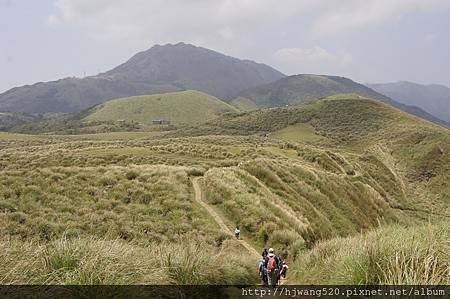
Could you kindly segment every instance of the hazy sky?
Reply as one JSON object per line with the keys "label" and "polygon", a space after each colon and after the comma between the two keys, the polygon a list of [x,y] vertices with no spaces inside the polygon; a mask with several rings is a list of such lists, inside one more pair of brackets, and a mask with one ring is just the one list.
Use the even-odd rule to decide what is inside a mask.
{"label": "hazy sky", "polygon": [[155,44],[175,43],[182,41],[206,47],[229,55],[266,63],[288,74],[307,73],[332,74],[347,76],[359,82],[382,82],[406,80],[422,83],[440,83],[450,86],[450,0],[100,0],[0,0],[0,92],[16,86],[71,76],[81,77],[85,74],[90,75],[107,70],[125,61],[135,53],[146,49]]}

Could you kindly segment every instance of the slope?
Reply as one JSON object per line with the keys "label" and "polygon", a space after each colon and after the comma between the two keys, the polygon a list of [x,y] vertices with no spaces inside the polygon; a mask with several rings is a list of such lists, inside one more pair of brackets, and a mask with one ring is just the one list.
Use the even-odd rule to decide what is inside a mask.
{"label": "slope", "polygon": [[320,98],[335,94],[344,93],[356,93],[368,97],[381,100],[387,100],[388,98],[362,85],[343,77],[320,75],[301,74],[283,78],[277,81],[243,91],[240,96],[251,100],[261,107],[273,107],[289,105],[296,105]]}
{"label": "slope", "polygon": [[366,84],[371,88],[390,97],[403,104],[416,106],[421,108],[435,116],[445,121],[450,122],[450,89],[446,86],[434,84],[426,85],[409,82],[396,82],[394,83]]}
{"label": "slope", "polygon": [[112,100],[94,107],[83,113],[86,117],[83,120],[96,121],[115,121],[119,120],[134,121],[145,123],[151,123],[152,120],[169,120],[176,123],[193,123],[210,120],[225,112],[237,112],[235,108],[223,102],[212,96],[201,92],[189,90],[187,91],[132,97]]}
{"label": "slope", "polygon": [[203,91],[222,99],[228,99],[234,96],[241,90],[262,84],[269,83],[284,77],[282,73],[266,65],[248,60],[242,60],[221,54],[205,48],[183,43],[173,45],[169,44],[164,46],[157,45],[146,51],[137,54],[125,63],[102,75],[109,78],[137,82],[150,82],[170,84],[182,89],[193,89]]}
{"label": "slope", "polygon": [[39,120],[40,118],[39,116],[33,115],[24,114],[20,113],[0,112],[0,131],[4,131],[9,129],[15,126],[21,125],[34,122]]}
{"label": "slope", "polygon": [[361,96],[378,100],[409,113],[413,114],[425,119],[448,126],[450,125],[417,107],[405,105],[395,101],[390,98],[363,85],[344,77],[320,75],[301,74],[283,78],[278,81],[248,89],[240,93],[240,97],[246,98],[250,100],[256,105],[260,107],[277,107],[289,105],[298,105],[313,100],[340,93],[355,93]]}
{"label": "slope", "polygon": [[291,280],[299,284],[372,285],[448,285],[450,281],[448,274],[450,257],[447,253],[450,251],[450,245],[448,241],[449,221],[445,221],[434,224],[428,224],[406,227],[396,225],[379,228],[366,234],[359,234],[352,237],[342,238],[336,238],[320,243],[310,251],[303,253],[296,261],[291,272]]}
{"label": "slope", "polygon": [[[1,234],[0,269],[6,283],[75,283],[131,284],[160,283],[195,284],[209,283],[224,284],[250,283],[257,279],[253,255],[221,231],[195,199],[190,181],[193,176],[203,176],[202,183],[203,200],[217,212],[228,226],[239,224],[246,241],[255,247],[270,246],[282,257],[287,257],[293,271],[296,258],[302,266],[302,254],[317,245],[319,261],[330,262],[328,251],[335,252],[334,244],[347,244],[339,237],[359,235],[382,225],[400,224],[409,226],[439,219],[448,220],[450,201],[450,139],[448,130],[407,114],[382,103],[352,95],[342,95],[328,98],[301,106],[265,109],[221,116],[204,124],[192,125],[166,135],[130,136],[115,134],[72,136],[29,136],[5,134],[0,141],[0,210]],[[415,250],[414,243],[396,241],[390,244],[408,249]],[[156,256],[156,267],[150,267],[147,256]],[[327,244],[321,252],[320,244],[333,237],[338,239]],[[368,273],[374,273],[375,265],[369,265]],[[313,261],[307,265],[321,267]],[[348,244],[361,244],[357,239]]]}
{"label": "slope", "polygon": [[253,245],[274,247],[280,255],[294,261],[302,250],[313,247],[321,240],[365,232],[383,225],[399,224],[408,226],[439,219],[447,221],[450,214],[450,132],[445,129],[382,103],[351,94],[330,97],[301,106],[265,109],[226,116],[204,124],[183,129],[168,136],[208,135],[208,137],[185,138],[200,143],[209,140],[218,147],[219,156],[228,158],[223,163],[230,167],[210,167],[204,174],[203,182],[206,201],[228,219],[228,223],[239,224],[244,234],[250,238]]}
{"label": "slope", "polygon": [[254,86],[271,82],[283,78],[283,74],[266,65],[246,60],[242,60],[227,56],[211,50],[182,43],[173,45],[169,44],[162,46],[157,45],[135,55],[126,62],[107,72],[84,78],[67,78],[50,82],[43,82],[11,89],[0,95],[0,111],[7,111],[31,113],[54,112],[76,112],[111,99],[132,96],[193,89],[202,91],[223,99],[233,97],[240,91]]}
{"label": "slope", "polygon": [[[199,182],[198,183],[199,178],[193,178],[192,182],[195,193],[195,200],[211,215],[224,233],[233,237],[234,236],[230,229],[226,225],[220,216],[207,204],[203,201],[203,197],[201,189]],[[238,242],[251,254],[252,254],[257,260],[260,256],[259,252],[255,250],[252,246],[242,239],[239,239]]]}

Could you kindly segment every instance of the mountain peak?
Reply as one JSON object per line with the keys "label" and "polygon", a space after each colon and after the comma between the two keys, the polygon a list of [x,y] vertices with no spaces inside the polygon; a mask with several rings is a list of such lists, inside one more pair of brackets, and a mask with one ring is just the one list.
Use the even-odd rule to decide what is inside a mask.
{"label": "mountain peak", "polygon": [[275,81],[286,75],[264,64],[234,58],[209,49],[182,42],[173,44],[156,45],[147,50],[138,53],[122,64],[109,71],[85,79],[67,79],[16,88],[0,95],[0,111],[25,112],[29,113],[42,112],[75,112],[106,101],[111,99],[139,95],[160,93],[192,89],[205,92],[221,99],[231,99],[242,90]]}
{"label": "mountain peak", "polygon": [[194,89],[208,93],[222,99],[232,99],[239,91],[262,84],[272,82],[284,77],[282,73],[266,65],[247,60],[240,60],[215,51],[183,42],[174,44],[156,45],[145,51],[138,53],[123,64],[104,74],[111,79],[139,82],[165,84],[169,83],[178,89]]}
{"label": "mountain peak", "polygon": [[[188,46],[191,47],[197,47],[195,45],[183,42],[179,42],[175,43],[171,43],[161,44],[156,44],[154,45],[146,51],[153,49],[168,48],[173,47],[177,47],[179,48]],[[145,50],[144,52],[146,52]]]}

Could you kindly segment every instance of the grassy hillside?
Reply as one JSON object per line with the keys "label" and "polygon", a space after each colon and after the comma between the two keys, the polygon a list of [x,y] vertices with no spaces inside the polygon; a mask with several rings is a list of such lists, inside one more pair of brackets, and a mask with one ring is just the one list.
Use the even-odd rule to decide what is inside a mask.
{"label": "grassy hillside", "polygon": [[275,82],[269,83],[265,85],[255,87],[242,92],[240,96],[248,99],[260,107],[276,107],[288,105],[296,105],[335,94],[346,93],[356,93],[360,95],[376,99],[383,100],[387,99],[387,97],[376,92],[365,86],[343,77],[320,75],[314,75],[302,74],[283,78]]}
{"label": "grassy hillside", "polygon": [[187,128],[175,134],[206,135],[216,134],[249,135],[261,136],[253,149],[235,149],[236,153],[245,154],[236,168],[213,168],[206,172],[204,186],[210,203],[229,220],[229,224],[240,223],[244,234],[258,247],[271,246],[284,256],[294,260],[299,252],[314,245],[318,240],[348,235],[370,230],[381,224],[399,223],[409,225],[415,225],[429,218],[446,219],[450,214],[450,146],[450,134],[448,130],[378,102],[350,94],[331,97],[305,105],[296,107],[266,109],[225,116],[197,127]]}
{"label": "grassy hillside", "polygon": [[112,100],[97,106],[89,110],[84,120],[89,121],[115,121],[119,120],[134,121],[145,123],[151,123],[151,121],[160,119],[169,120],[176,123],[196,123],[210,120],[224,113],[237,111],[235,108],[221,101],[214,97],[198,91],[185,91],[179,92],[133,97]]}
{"label": "grassy hillside", "polygon": [[147,148],[149,142],[122,136],[106,136],[100,140],[86,136],[75,139],[71,136],[24,138],[14,135],[1,139],[0,221],[2,228],[0,232],[1,261],[0,278],[3,283],[104,284],[140,283],[145,284],[199,284],[212,283],[235,284],[244,282],[251,283],[255,281],[252,258],[218,229],[205,212],[194,203],[189,176],[199,171],[192,167],[177,166],[181,160],[174,156],[172,162],[162,164],[165,156],[170,157],[170,141]]}
{"label": "grassy hillside", "polygon": [[[448,223],[450,200],[450,134],[448,130],[407,114],[382,103],[352,95],[339,95],[301,106],[266,109],[226,114],[202,124],[180,126],[175,132],[122,132],[76,136],[0,134],[0,280],[4,283],[55,283],[154,284],[255,283],[257,279],[254,256],[223,232],[206,211],[194,200],[191,179],[199,176],[206,202],[219,214],[230,229],[239,223],[243,238],[259,251],[264,246],[274,247],[279,255],[288,258],[293,282],[334,283],[324,270],[337,275],[345,269],[356,269],[338,281],[356,283],[391,282],[392,276],[375,276],[360,280],[368,273],[390,274],[395,249],[403,254],[399,258],[419,260],[417,271],[428,257],[434,258],[429,265],[436,265],[432,282],[442,281],[446,260],[430,249],[442,248],[440,223]],[[420,228],[426,222],[436,223],[432,237],[427,229]],[[364,258],[368,253],[386,263],[377,265]],[[378,244],[379,233],[375,231],[381,224],[384,236]],[[408,268],[400,268],[400,274],[408,275]],[[156,256],[157,263],[150,262],[149,256]]]}
{"label": "grassy hillside", "polygon": [[249,111],[258,109],[258,107],[254,102],[249,99],[241,97],[236,97],[238,98],[234,98],[230,103],[230,104],[238,109],[238,110],[243,111]]}
{"label": "grassy hillside", "polygon": [[[252,103],[259,107],[279,107],[297,105],[321,98],[343,93],[353,93],[363,97],[371,98],[388,104],[401,110],[439,124],[449,127],[450,124],[432,115],[418,107],[414,106],[409,106],[396,101],[366,86],[353,81],[344,77],[321,75],[314,75],[302,74],[283,78],[277,81],[245,90],[239,94],[240,98],[244,98],[248,102]],[[242,99],[236,99],[242,103]]]}
{"label": "grassy hillside", "polygon": [[450,285],[450,279],[448,275],[450,268],[448,233],[450,229],[449,221],[433,224],[429,224],[406,228],[398,226],[380,228],[367,234],[362,234],[352,237],[333,239],[319,243],[310,251],[300,256],[296,262],[297,267],[292,271],[294,281],[303,284],[315,284],[319,282],[323,284],[378,285],[382,284],[395,285]]}
{"label": "grassy hillside", "polygon": [[[3,283],[21,284],[118,285],[152,284],[157,285],[201,285],[208,284],[235,285],[239,283],[250,284],[256,283],[255,273],[253,260],[248,256],[232,241],[224,241],[222,245],[218,246],[208,241],[190,238],[180,238],[176,241],[150,242],[144,245],[118,239],[112,240],[91,237],[85,238],[80,238],[69,236],[63,236],[62,238],[46,242],[18,240],[0,240],[0,258],[2,262],[0,266],[0,277]],[[86,289],[79,294],[80,298],[86,296]],[[152,297],[157,295],[148,294]]]}

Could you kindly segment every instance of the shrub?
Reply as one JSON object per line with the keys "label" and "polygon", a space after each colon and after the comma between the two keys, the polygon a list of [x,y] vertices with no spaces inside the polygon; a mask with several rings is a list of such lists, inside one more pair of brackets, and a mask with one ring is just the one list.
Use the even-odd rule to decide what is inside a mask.
{"label": "shrub", "polygon": [[78,265],[84,250],[79,246],[80,242],[70,241],[63,239],[56,242],[54,247],[53,252],[48,252],[48,256],[45,257],[46,264],[50,271],[57,270],[55,271],[62,270],[66,271],[75,269]]}
{"label": "shrub", "polygon": [[199,176],[203,176],[205,172],[205,170],[203,169],[195,168],[191,168],[187,170],[187,174],[190,176],[195,176],[193,177]]}
{"label": "shrub", "polygon": [[53,225],[45,221],[43,222],[38,223],[37,228],[38,233],[41,238],[48,240],[52,239],[51,238],[55,233],[55,229]]}
{"label": "shrub", "polygon": [[110,176],[104,176],[100,178],[99,183],[100,185],[105,186],[111,186],[115,184],[116,182],[115,178],[114,178]]}
{"label": "shrub", "polygon": [[0,201],[0,212],[16,212],[17,210],[17,209],[16,205],[10,202],[6,201]]}
{"label": "shrub", "polygon": [[126,177],[128,180],[132,180],[136,179],[139,175],[139,173],[138,172],[134,170],[131,170],[126,172]]}
{"label": "shrub", "polygon": [[259,240],[265,245],[269,239],[269,236],[265,228],[263,227],[261,227],[259,231]]}

